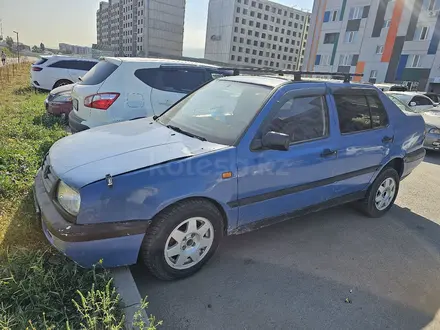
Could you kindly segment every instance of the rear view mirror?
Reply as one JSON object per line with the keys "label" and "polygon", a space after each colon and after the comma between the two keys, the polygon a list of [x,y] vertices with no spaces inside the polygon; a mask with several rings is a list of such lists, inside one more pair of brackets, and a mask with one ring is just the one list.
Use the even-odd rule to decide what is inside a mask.
{"label": "rear view mirror", "polygon": [[417,105],[416,102],[413,101],[409,103],[409,107],[410,105],[412,107]]}
{"label": "rear view mirror", "polygon": [[275,132],[273,131],[269,131],[263,136],[262,141],[262,145],[267,148],[271,149],[276,150],[286,151],[289,150],[290,140],[290,136],[284,133]]}

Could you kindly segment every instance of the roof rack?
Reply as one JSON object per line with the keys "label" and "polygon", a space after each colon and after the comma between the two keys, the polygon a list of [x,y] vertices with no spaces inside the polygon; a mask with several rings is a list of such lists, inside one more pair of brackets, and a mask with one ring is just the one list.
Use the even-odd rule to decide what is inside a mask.
{"label": "roof rack", "polygon": [[303,75],[323,75],[330,76],[335,79],[343,80],[345,84],[346,83],[350,83],[351,77],[361,77],[364,75],[359,73],[327,72],[323,72],[301,71],[277,70],[268,69],[252,68],[223,68],[223,67],[219,69],[225,70],[229,70],[233,71],[233,75],[240,75],[241,73],[256,74],[276,74],[280,76],[289,75],[294,75],[294,81],[301,81]]}

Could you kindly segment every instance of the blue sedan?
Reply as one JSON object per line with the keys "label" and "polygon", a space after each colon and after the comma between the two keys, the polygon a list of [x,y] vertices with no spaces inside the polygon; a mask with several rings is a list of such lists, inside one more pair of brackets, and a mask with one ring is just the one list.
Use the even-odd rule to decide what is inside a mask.
{"label": "blue sedan", "polygon": [[212,81],[184,98],[159,117],[141,119],[99,127],[61,139],[53,145],[35,179],[35,201],[45,235],[53,246],[82,266],[89,267],[102,259],[105,267],[135,264],[139,258],[157,278],[168,280],[186,277],[198,271],[212,256],[224,236],[242,233],[310,212],[349,202],[355,202],[368,217],[381,217],[391,208],[398,193],[400,181],[422,162],[424,154],[425,123],[420,115],[402,112],[393,102],[374,86],[342,82],[293,81],[284,77],[232,76]]}

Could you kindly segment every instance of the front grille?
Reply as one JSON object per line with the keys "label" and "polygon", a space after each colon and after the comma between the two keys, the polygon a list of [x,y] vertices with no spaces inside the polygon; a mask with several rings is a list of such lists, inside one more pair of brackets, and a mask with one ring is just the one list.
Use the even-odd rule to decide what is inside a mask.
{"label": "front grille", "polygon": [[51,193],[55,185],[58,180],[58,177],[53,173],[49,158],[50,157],[46,156],[42,166],[42,172],[43,182],[46,192]]}

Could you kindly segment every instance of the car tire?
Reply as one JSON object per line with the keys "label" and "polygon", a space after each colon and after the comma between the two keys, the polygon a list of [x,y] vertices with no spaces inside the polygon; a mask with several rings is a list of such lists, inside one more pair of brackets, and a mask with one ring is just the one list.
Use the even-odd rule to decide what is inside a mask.
{"label": "car tire", "polygon": [[154,218],[145,235],[141,248],[141,259],[148,269],[156,278],[163,280],[173,280],[190,276],[198,271],[212,256],[215,252],[223,236],[224,230],[223,218],[218,208],[210,202],[202,199],[196,199],[180,202],[164,210]]}
{"label": "car tire", "polygon": [[399,188],[400,178],[397,172],[394,168],[388,167],[381,172],[374,181],[368,190],[366,196],[359,204],[361,211],[366,215],[372,218],[378,218],[386,214],[393,205],[395,200],[397,197]]}
{"label": "car tire", "polygon": [[53,89],[57,88],[61,86],[72,84],[74,82],[64,79],[58,81],[54,84]]}

